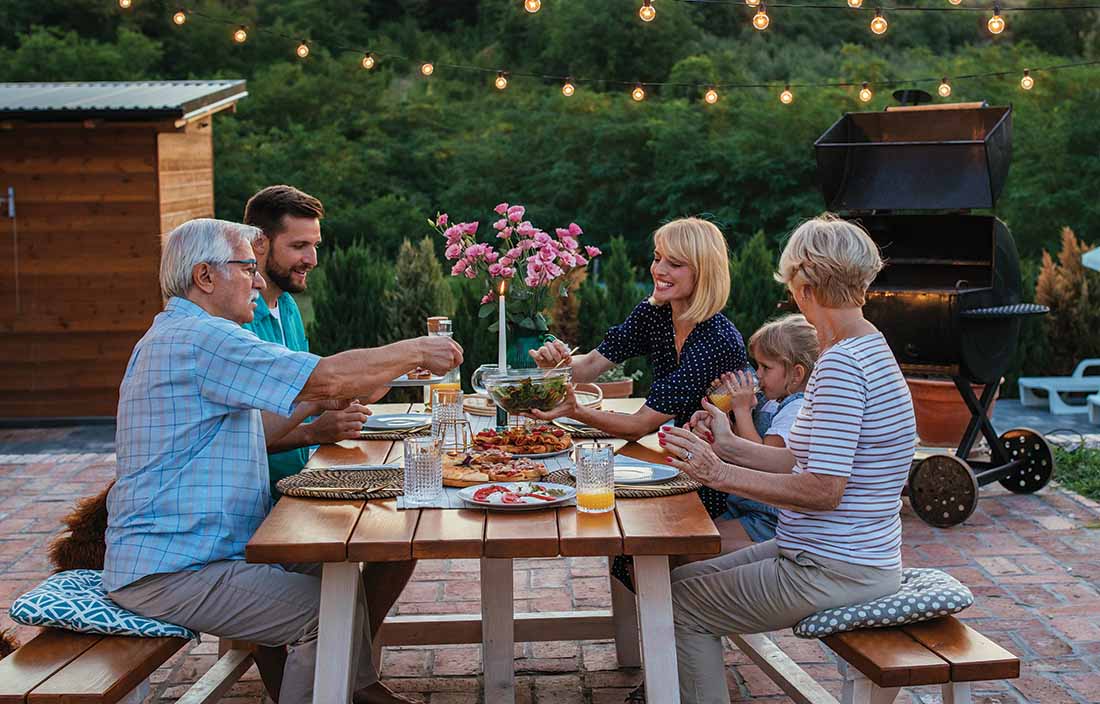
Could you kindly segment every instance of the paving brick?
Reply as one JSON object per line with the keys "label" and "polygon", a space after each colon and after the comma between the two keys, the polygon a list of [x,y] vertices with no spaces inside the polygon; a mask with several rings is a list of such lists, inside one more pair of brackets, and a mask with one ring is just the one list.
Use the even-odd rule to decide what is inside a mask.
{"label": "paving brick", "polygon": [[431,661],[429,652],[422,650],[397,650],[386,648],[383,652],[381,672],[384,677],[421,677],[429,674]]}
{"label": "paving brick", "polygon": [[434,650],[432,674],[437,676],[442,675],[478,675],[481,671],[481,648],[474,646],[459,646],[461,647],[441,648]]}

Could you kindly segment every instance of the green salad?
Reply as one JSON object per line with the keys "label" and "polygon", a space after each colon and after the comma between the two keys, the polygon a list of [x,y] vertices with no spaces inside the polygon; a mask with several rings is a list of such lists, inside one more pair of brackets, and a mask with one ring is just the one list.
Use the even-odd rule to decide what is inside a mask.
{"label": "green salad", "polygon": [[494,400],[507,411],[514,414],[532,410],[548,411],[561,404],[566,398],[568,381],[564,375],[542,378],[528,378],[512,382],[490,382],[488,390]]}

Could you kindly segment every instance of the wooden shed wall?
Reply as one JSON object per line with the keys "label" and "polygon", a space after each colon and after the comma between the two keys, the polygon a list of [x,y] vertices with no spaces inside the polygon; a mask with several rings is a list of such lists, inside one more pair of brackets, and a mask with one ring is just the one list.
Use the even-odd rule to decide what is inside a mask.
{"label": "wooden shed wall", "polygon": [[[0,189],[16,188],[20,309],[16,308],[14,255],[10,219],[0,216],[0,378],[0,418],[112,416],[116,413],[119,385],[133,347],[162,307],[158,279],[160,244],[165,224],[213,214],[212,151],[209,128],[160,133],[156,125],[38,126],[24,124],[0,132]],[[180,192],[192,197],[181,201]]]}

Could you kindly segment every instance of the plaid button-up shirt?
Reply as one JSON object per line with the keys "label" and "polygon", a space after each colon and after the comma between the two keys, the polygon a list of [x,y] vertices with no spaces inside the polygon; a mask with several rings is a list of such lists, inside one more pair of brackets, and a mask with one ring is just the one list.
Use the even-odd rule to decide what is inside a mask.
{"label": "plaid button-up shirt", "polygon": [[211,315],[187,299],[172,298],[134,349],[121,385],[116,434],[117,480],[108,497],[108,523],[103,581],[107,591],[117,590],[147,575],[196,569],[215,561],[244,559],[244,547],[271,508],[266,449],[260,409],[286,416],[292,413],[294,402],[319,360],[318,356],[262,341],[232,321]]}

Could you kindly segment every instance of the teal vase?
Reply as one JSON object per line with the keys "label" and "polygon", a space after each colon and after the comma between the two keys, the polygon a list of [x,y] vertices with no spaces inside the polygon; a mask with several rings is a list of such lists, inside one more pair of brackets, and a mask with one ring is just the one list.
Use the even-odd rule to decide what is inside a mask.
{"label": "teal vase", "polygon": [[509,367],[521,369],[537,367],[529,352],[540,347],[547,341],[555,339],[553,335],[546,333],[538,333],[525,328],[517,328],[509,326],[508,331],[507,362]]}

